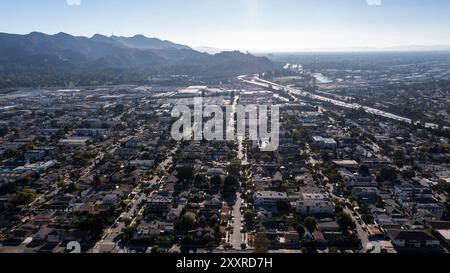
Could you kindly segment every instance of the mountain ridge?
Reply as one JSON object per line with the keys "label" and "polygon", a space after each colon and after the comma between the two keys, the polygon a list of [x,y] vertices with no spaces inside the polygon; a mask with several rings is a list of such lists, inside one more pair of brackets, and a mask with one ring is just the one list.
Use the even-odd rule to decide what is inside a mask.
{"label": "mountain ridge", "polygon": [[[207,53],[199,52],[187,46],[166,41],[156,38],[149,38],[142,35],[136,35],[132,37],[106,36],[99,34],[93,35],[92,37],[76,36],[61,32],[53,35],[37,32],[33,32],[25,35],[0,33],[0,87],[21,84],[22,82],[17,83],[18,79],[31,75],[36,85],[40,85],[40,77],[47,74],[49,78],[75,74],[82,76],[93,72],[100,73],[108,79],[108,70],[113,70],[125,73],[138,72],[144,75],[185,75],[199,77],[227,77],[253,73],[259,73],[272,69],[276,65],[266,57],[259,57],[237,51],[224,52],[212,55]],[[8,84],[11,80],[15,84]]]}

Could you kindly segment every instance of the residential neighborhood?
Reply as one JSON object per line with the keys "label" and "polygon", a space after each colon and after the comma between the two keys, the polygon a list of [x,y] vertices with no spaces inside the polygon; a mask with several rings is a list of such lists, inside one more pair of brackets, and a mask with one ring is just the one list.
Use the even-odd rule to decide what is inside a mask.
{"label": "residential neighborhood", "polygon": [[[290,89],[284,89],[275,84],[266,86],[240,78],[229,84],[179,87],[126,85],[73,89],[20,89],[2,97],[0,152],[2,159],[0,177],[0,221],[1,231],[0,252],[68,252],[67,243],[78,242],[83,252],[94,253],[226,253],[280,252],[303,253],[438,252],[447,252],[450,224],[448,196],[449,138],[434,130],[419,124],[410,125],[398,120],[354,110],[312,97],[299,95]],[[252,105],[271,104],[280,106],[280,127],[279,146],[276,151],[264,152],[259,141],[237,135],[234,140],[174,140],[170,132],[174,121],[171,111],[174,106],[183,105],[193,108],[197,97],[202,98],[203,106],[214,105],[224,108],[235,105]]]}

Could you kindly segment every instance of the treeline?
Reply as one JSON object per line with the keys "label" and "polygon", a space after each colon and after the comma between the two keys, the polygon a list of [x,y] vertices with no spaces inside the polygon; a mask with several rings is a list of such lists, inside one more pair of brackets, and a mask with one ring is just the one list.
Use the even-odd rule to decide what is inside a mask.
{"label": "treeline", "polygon": [[24,71],[20,72],[12,72],[0,73],[0,88],[27,87],[41,87],[64,86],[92,86],[104,84],[122,84],[131,83],[140,84],[148,83],[150,79],[155,75],[151,73],[142,71],[107,70],[98,71],[93,70],[89,71],[61,71],[57,72],[53,71],[32,71],[28,72]]}

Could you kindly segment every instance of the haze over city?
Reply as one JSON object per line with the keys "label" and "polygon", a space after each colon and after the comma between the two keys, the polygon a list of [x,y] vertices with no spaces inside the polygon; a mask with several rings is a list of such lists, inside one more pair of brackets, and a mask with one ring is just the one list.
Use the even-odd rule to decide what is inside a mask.
{"label": "haze over city", "polygon": [[129,1],[111,0],[43,0],[39,1],[27,0],[16,1],[2,0],[2,8],[0,12],[0,32],[25,34],[36,31],[52,34],[64,32],[74,35],[91,36],[98,33],[105,35],[131,36],[138,34],[165,39],[195,47],[208,47],[256,52],[308,51],[315,50],[353,50],[384,48],[403,46],[450,46],[450,35],[448,31],[442,31],[450,28],[449,1],[441,0],[422,1],[418,0],[350,0],[346,1],[322,0],[315,1],[295,0],[286,0],[282,2],[273,0],[240,0],[220,1],[198,0],[180,1],[182,0],[155,1],[133,0]]}

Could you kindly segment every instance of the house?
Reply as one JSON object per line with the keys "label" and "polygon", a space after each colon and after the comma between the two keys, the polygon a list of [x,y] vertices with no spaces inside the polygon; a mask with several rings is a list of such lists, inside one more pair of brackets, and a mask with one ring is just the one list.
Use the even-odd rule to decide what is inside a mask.
{"label": "house", "polygon": [[18,181],[23,180],[30,176],[34,174],[35,173],[31,170],[23,168],[17,168],[12,171],[10,171],[0,170],[0,183],[9,183]]}
{"label": "house", "polygon": [[370,240],[381,240],[384,238],[385,234],[380,228],[372,225],[368,225],[367,227],[367,231]]}
{"label": "house", "polygon": [[207,198],[204,203],[206,209],[217,210],[221,209],[223,204],[219,196],[212,196],[208,198]]}
{"label": "house", "polygon": [[385,213],[374,213],[373,215],[374,221],[376,224],[382,227],[392,225],[394,224],[392,217]]}
{"label": "house", "polygon": [[126,158],[132,157],[137,155],[139,151],[137,149],[127,148],[119,148],[115,151],[114,155],[118,156],[118,157],[123,159]]}
{"label": "house", "polygon": [[326,240],[324,235],[321,231],[317,230],[316,229],[313,233],[314,240],[320,245],[322,245],[327,244],[327,240]]}
{"label": "house", "polygon": [[357,138],[340,138],[338,142],[340,148],[347,147],[355,147],[359,145],[362,145],[362,142]]}
{"label": "house", "polygon": [[47,151],[42,149],[32,149],[34,150],[30,150],[25,153],[24,156],[27,161],[39,161],[44,159],[47,154]]}
{"label": "house", "polygon": [[198,228],[189,232],[188,234],[192,237],[194,244],[196,243],[199,244],[203,245],[203,244],[216,240],[216,235],[213,228],[207,227],[205,228]]}
{"label": "house", "polygon": [[450,222],[448,221],[432,221],[427,223],[428,227],[432,228],[435,232],[437,237],[444,245],[449,246],[450,246]]}
{"label": "house", "polygon": [[226,175],[223,169],[219,168],[209,168],[206,173],[207,177],[221,176],[225,176]]}
{"label": "house", "polygon": [[316,199],[309,199],[305,200],[302,200],[295,203],[296,212],[302,215],[331,215],[333,214],[335,209],[334,204],[330,200]]}
{"label": "house", "polygon": [[274,249],[298,249],[300,245],[300,237],[297,231],[287,231],[283,232],[279,231],[268,231],[266,232],[265,233],[266,237],[271,241],[271,248]]}
{"label": "house", "polygon": [[360,164],[364,166],[366,166],[370,169],[377,170],[379,170],[385,167],[387,167],[391,164],[390,160],[386,159],[372,158],[362,158]]}
{"label": "house", "polygon": [[286,202],[288,201],[288,197],[286,193],[282,192],[266,191],[259,191],[254,194],[254,203],[256,208],[276,208],[279,203],[282,202]]}
{"label": "house", "polygon": [[49,228],[46,226],[44,227],[42,227],[38,232],[33,235],[32,239],[34,243],[45,243],[47,240],[48,235],[52,232],[53,232],[53,229]]}
{"label": "house", "polygon": [[256,214],[255,219],[256,217],[257,222],[261,223],[265,223],[270,221],[274,218],[272,218],[272,213],[266,210],[262,209],[260,209]]}
{"label": "house", "polygon": [[70,137],[65,139],[64,139],[59,142],[60,144],[60,145],[68,147],[82,147],[87,145],[91,140],[91,138],[89,137]]}
{"label": "house", "polygon": [[144,170],[147,170],[153,168],[155,165],[155,161],[153,160],[135,160],[130,162],[130,166],[133,167]]}
{"label": "house", "polygon": [[314,141],[320,149],[330,149],[332,150],[337,148],[337,143],[334,139],[330,138],[324,138],[320,136],[314,136],[313,139]]}
{"label": "house", "polygon": [[373,187],[354,187],[352,191],[352,196],[357,199],[363,201],[370,201],[368,202],[374,201],[377,199],[378,195],[378,189]]}
{"label": "house", "polygon": [[301,190],[300,200],[292,203],[293,207],[296,208],[297,213],[304,215],[333,215],[335,207],[328,194],[319,188],[315,187],[305,186]]}
{"label": "house", "polygon": [[[316,239],[316,242],[320,238],[319,243],[334,243],[338,238],[342,236],[341,228],[337,222],[331,219],[324,219],[320,221],[319,222],[317,226],[322,235],[322,237]],[[317,235],[316,233],[315,236]]]}
{"label": "house", "polygon": [[323,221],[319,221],[318,225],[318,230],[319,230],[324,233],[329,232],[339,232],[341,229],[337,222],[333,220],[329,219],[324,219]]}
{"label": "house", "polygon": [[75,130],[75,134],[76,136],[87,137],[98,138],[102,138],[106,137],[108,131],[106,130],[108,129],[98,128],[88,128],[86,129],[79,129]]}
{"label": "house", "polygon": [[11,237],[12,240],[15,241],[24,241],[26,238],[31,237],[38,232],[39,232],[39,227],[35,225],[30,224],[26,224],[15,230],[14,231]]}
{"label": "house", "polygon": [[92,240],[93,239],[92,236],[91,232],[87,230],[85,231],[77,229],[71,229],[67,231],[64,237],[64,241],[67,242],[73,241],[84,242],[88,242]]}
{"label": "house", "polygon": [[314,241],[314,237],[309,231],[305,231],[304,235],[303,236],[302,240],[307,242]]}
{"label": "house", "polygon": [[143,145],[142,141],[138,138],[136,137],[134,137],[128,140],[124,143],[124,148],[132,149],[136,149],[142,147]]}
{"label": "house", "polygon": [[55,244],[56,245],[63,241],[64,237],[63,236],[63,231],[58,230],[54,230],[50,232],[47,237],[47,242],[51,244]]}
{"label": "house", "polygon": [[158,221],[154,221],[147,223],[145,222],[140,224],[136,229],[133,235],[133,239],[136,240],[141,240],[145,238],[154,238],[160,236],[162,232],[161,226],[160,226]]}
{"label": "house", "polygon": [[426,248],[436,248],[440,247],[440,243],[437,238],[427,231],[423,230],[401,230],[396,229],[392,230],[388,230],[387,234],[391,241],[394,246],[398,248],[417,248],[421,249]]}
{"label": "house", "polygon": [[9,204],[9,198],[4,197],[0,197],[0,210],[3,209],[4,209],[8,208]]}
{"label": "house", "polygon": [[445,207],[442,204],[435,202],[431,203],[418,203],[414,206],[417,212],[417,214],[421,215],[423,218],[432,219],[432,220],[441,219],[445,211]]}
{"label": "house", "polygon": [[100,205],[100,209],[102,209],[106,210],[112,207],[117,206],[118,206],[120,201],[117,195],[111,194],[104,196],[102,203]]}
{"label": "house", "polygon": [[333,160],[333,163],[338,166],[337,167],[341,168],[350,169],[354,169],[358,168],[359,164],[359,163],[354,160]]}
{"label": "house", "polygon": [[419,201],[427,201],[425,202],[433,201],[434,199],[432,190],[428,187],[425,187],[420,185],[407,182],[405,182],[400,185],[398,185],[394,186],[394,195],[398,197],[401,201],[406,201],[410,200]]}
{"label": "house", "polygon": [[366,177],[357,175],[355,176],[348,176],[345,182],[345,186],[350,189],[356,187],[376,187],[379,185],[378,184],[372,176]]}
{"label": "house", "polygon": [[38,173],[44,172],[51,168],[55,167],[58,163],[56,160],[50,160],[52,161],[43,162],[39,162],[31,164],[27,164],[23,166],[18,167],[13,171],[20,171],[18,172],[25,171],[29,171],[33,172]]}
{"label": "house", "polygon": [[148,202],[147,208],[150,213],[154,213],[161,214],[169,212],[172,206],[173,200],[171,197],[159,195],[154,195]]}

